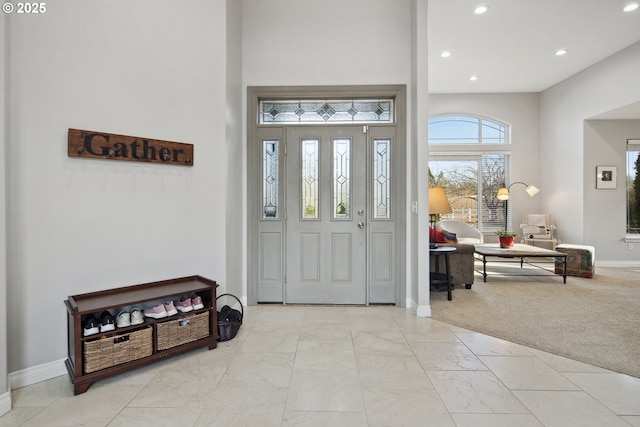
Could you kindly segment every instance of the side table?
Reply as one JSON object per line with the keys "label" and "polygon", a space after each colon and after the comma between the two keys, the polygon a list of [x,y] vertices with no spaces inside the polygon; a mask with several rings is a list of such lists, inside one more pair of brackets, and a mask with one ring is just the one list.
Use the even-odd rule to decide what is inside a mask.
{"label": "side table", "polygon": [[[435,272],[430,272],[430,290],[442,290],[436,285],[446,284],[447,296],[448,300],[452,301],[452,290],[449,259],[449,254],[455,252],[457,248],[446,246],[441,247],[430,248],[430,255],[434,255],[435,265]],[[445,257],[445,272],[441,274],[439,266],[440,264],[439,259],[440,255]]]}

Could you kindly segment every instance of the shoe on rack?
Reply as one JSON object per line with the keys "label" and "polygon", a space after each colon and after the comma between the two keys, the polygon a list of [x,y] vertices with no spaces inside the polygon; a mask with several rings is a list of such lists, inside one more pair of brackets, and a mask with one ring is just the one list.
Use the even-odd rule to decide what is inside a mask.
{"label": "shoe on rack", "polygon": [[163,304],[158,304],[156,306],[144,309],[144,316],[146,317],[150,317],[156,319],[164,318],[168,316],[168,314]]}
{"label": "shoe on rack", "polygon": [[181,312],[189,312],[193,310],[193,307],[191,302],[191,298],[183,296],[180,300],[176,301],[175,302],[175,308]]}
{"label": "shoe on rack", "polygon": [[109,311],[105,310],[101,315],[100,320],[100,332],[102,332],[111,331],[115,329],[115,320],[113,316]]}
{"label": "shoe on rack", "polygon": [[196,310],[204,308],[204,303],[203,305],[202,299],[199,295],[195,294],[191,296],[191,302],[194,310]]}
{"label": "shoe on rack", "polygon": [[98,322],[96,318],[93,314],[90,314],[90,315],[86,317],[84,322],[83,325],[83,336],[87,336],[99,333],[99,327]]}
{"label": "shoe on rack", "polygon": [[131,313],[125,310],[122,310],[116,317],[116,325],[118,328],[127,327],[131,325]]}
{"label": "shoe on rack", "polygon": [[134,308],[131,313],[130,319],[131,325],[136,325],[144,323],[144,319],[143,312],[138,308]]}
{"label": "shoe on rack", "polygon": [[172,316],[176,314],[178,314],[178,310],[175,307],[173,301],[169,301],[164,303],[164,307],[166,311],[168,316]]}

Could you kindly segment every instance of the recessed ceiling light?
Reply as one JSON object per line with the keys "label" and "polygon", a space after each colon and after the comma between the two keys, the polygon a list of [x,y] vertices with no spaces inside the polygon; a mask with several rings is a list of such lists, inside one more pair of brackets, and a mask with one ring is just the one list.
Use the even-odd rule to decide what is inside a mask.
{"label": "recessed ceiling light", "polygon": [[469,81],[474,81],[478,80],[479,77],[477,75],[473,75],[469,77]]}
{"label": "recessed ceiling light", "polygon": [[481,5],[483,6],[478,6],[474,11],[475,14],[482,14],[486,12],[487,12],[489,7],[485,5]]}
{"label": "recessed ceiling light", "polygon": [[442,59],[443,58],[446,58],[451,56],[451,52],[447,51],[443,51],[441,54]]}
{"label": "recessed ceiling light", "polygon": [[562,56],[568,53],[568,50],[566,49],[558,49],[555,53],[556,56]]}
{"label": "recessed ceiling light", "polygon": [[635,3],[630,3],[623,8],[623,11],[626,12],[630,12],[634,10],[638,9],[639,5],[637,2],[633,2]]}

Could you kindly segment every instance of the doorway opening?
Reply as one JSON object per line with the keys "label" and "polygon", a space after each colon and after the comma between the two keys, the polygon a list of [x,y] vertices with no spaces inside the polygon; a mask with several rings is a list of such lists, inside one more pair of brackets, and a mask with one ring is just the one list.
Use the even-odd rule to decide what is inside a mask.
{"label": "doorway opening", "polygon": [[402,306],[405,299],[406,161],[405,136],[405,86],[350,86],[327,88],[248,87],[248,94],[248,270],[248,303],[360,304],[394,304]]}

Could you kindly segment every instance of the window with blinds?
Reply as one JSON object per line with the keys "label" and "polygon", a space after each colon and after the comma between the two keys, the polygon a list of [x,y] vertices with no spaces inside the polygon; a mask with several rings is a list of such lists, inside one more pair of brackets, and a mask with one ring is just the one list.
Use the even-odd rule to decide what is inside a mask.
{"label": "window with blinds", "polygon": [[432,117],[429,121],[429,140],[430,148],[429,175],[429,187],[443,187],[453,210],[451,214],[441,215],[443,219],[454,219],[465,222],[483,231],[493,231],[504,228],[505,220],[505,203],[497,199],[497,192],[508,180],[507,174],[509,163],[510,153],[507,149],[509,130],[508,125],[476,117],[457,115]]}

